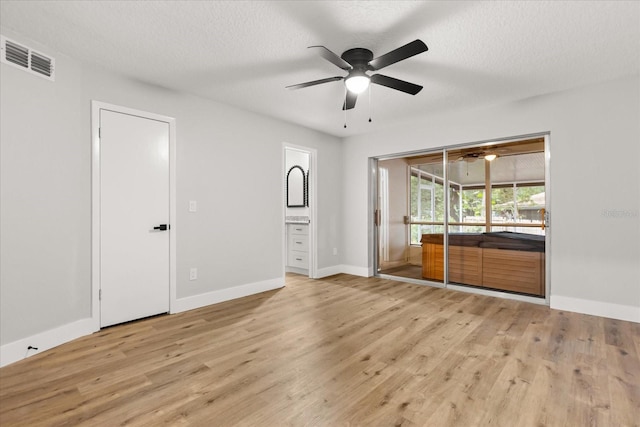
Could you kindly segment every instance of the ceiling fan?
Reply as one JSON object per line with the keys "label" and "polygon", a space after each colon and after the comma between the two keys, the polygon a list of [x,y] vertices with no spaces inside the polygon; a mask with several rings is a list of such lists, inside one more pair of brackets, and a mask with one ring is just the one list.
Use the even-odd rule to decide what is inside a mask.
{"label": "ceiling fan", "polygon": [[317,48],[322,57],[342,69],[349,73],[345,76],[338,76],[287,86],[288,89],[298,89],[341,80],[345,80],[346,96],[342,106],[343,110],[354,109],[358,95],[366,90],[370,83],[381,85],[413,95],[417,94],[423,87],[415,84],[380,74],[369,75],[367,72],[378,70],[426,51],[429,50],[425,43],[418,39],[374,59],[371,51],[364,48],[357,48],[349,49],[339,56],[323,46],[312,46],[308,48]]}
{"label": "ceiling fan", "polygon": [[476,160],[480,159],[484,159],[484,153],[480,152],[473,152],[475,153],[470,153],[462,154],[455,160],[460,161],[464,161],[473,162]]}
{"label": "ceiling fan", "polygon": [[509,149],[505,147],[490,146],[483,149],[477,149],[477,148],[466,150],[461,150],[457,158],[457,161],[462,161],[473,162],[476,160],[485,160],[492,161],[498,157],[503,157],[509,154]]}

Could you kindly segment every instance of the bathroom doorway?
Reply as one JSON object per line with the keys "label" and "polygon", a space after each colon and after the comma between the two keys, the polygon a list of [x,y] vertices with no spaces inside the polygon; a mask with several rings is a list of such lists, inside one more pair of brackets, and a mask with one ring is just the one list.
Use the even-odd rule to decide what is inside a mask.
{"label": "bathroom doorway", "polygon": [[289,144],[283,144],[283,182],[284,230],[283,234],[284,242],[284,267],[285,273],[295,273],[315,278],[317,269],[317,256],[316,245],[317,239],[316,214],[317,210],[316,195],[316,149]]}

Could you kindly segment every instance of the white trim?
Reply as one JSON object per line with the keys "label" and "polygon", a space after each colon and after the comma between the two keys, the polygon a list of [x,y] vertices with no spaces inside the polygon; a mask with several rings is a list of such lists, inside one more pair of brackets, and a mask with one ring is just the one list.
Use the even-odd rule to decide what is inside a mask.
{"label": "white trim", "polygon": [[231,287],[183,298],[177,299],[172,310],[173,313],[177,313],[235,299],[253,295],[259,293],[282,288],[285,284],[284,276],[278,278]]}
{"label": "white trim", "polygon": [[[308,197],[310,216],[309,231],[309,249],[311,253],[309,268],[309,278],[317,278],[318,250],[317,246],[318,238],[318,209],[317,186],[317,150],[312,148],[304,147],[297,147],[307,150],[310,154],[310,167],[309,180]],[[289,145],[289,147],[296,148],[296,146]]]}
{"label": "white trim", "polygon": [[94,326],[96,330],[100,329],[100,302],[98,297],[100,286],[100,220],[100,214],[101,210],[100,199],[100,151],[99,130],[100,124],[99,103],[96,101],[92,101],[91,109],[92,167],[92,232],[91,230],[92,250],[91,259],[92,265],[91,284],[92,296],[92,305],[91,316],[94,322]]}
{"label": "white trim", "polygon": [[343,273],[343,267],[345,266],[339,265],[335,265],[333,266],[327,267],[320,269],[317,270],[317,277],[315,278],[319,279]]}
{"label": "white trim", "polygon": [[370,268],[366,267],[362,267],[349,265],[341,265],[340,268],[342,273],[354,275],[364,277],[369,277],[373,276],[373,274]]}
{"label": "white trim", "polygon": [[550,308],[554,309],[579,313],[614,319],[640,323],[640,307],[636,306],[624,305],[569,297],[552,295],[550,301]]}
{"label": "white trim", "polygon": [[282,146],[280,170],[282,172],[281,177],[281,190],[282,188],[280,206],[281,204],[281,233],[280,231],[281,239],[281,254],[282,258],[281,275],[283,277],[285,276],[288,262],[287,245],[287,225],[285,221],[286,217],[286,174],[285,170],[286,166],[286,145],[284,142]]}
{"label": "white trim", "polygon": [[[46,331],[0,346],[0,367],[2,367],[50,349],[83,336],[85,336],[97,331],[95,324],[92,318],[86,318]],[[36,347],[39,350],[26,350],[30,346]]]}
{"label": "white trim", "polygon": [[91,104],[92,162],[92,286],[92,314],[95,330],[100,330],[100,303],[99,299],[100,281],[100,183],[100,141],[99,137],[100,117],[100,110],[102,109],[164,122],[169,125],[169,150],[170,154],[169,163],[169,212],[170,216],[169,243],[170,262],[169,269],[170,273],[169,306],[170,313],[176,312],[177,286],[176,244],[178,227],[177,220],[176,191],[176,122],[175,118],[98,101],[92,99]]}
{"label": "white trim", "polygon": [[169,262],[170,290],[170,304],[169,313],[174,313],[177,297],[177,234],[179,227],[177,219],[177,137],[176,120],[167,116],[169,127],[169,208],[170,220],[169,248],[170,258]]}
{"label": "white trim", "polygon": [[[302,275],[307,276],[309,276],[309,270],[307,269],[299,268],[290,266],[286,266],[285,268],[285,272],[288,272]],[[287,259],[286,257],[285,260]]]}

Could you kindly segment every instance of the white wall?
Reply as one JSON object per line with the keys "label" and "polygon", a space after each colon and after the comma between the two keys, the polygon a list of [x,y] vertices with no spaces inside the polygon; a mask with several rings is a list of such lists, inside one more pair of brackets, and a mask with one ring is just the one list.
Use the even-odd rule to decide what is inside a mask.
{"label": "white wall", "polygon": [[550,131],[551,163],[551,254],[551,306],[612,317],[640,320],[640,80],[638,75],[593,86],[528,99],[506,105],[423,117],[404,126],[376,133],[348,138],[344,141],[343,161],[350,166],[345,168],[343,199],[345,212],[344,225],[344,262],[352,271],[372,270],[368,249],[371,238],[371,215],[368,204],[368,161],[369,157],[540,132]]}
{"label": "white wall", "polygon": [[[341,145],[339,139],[297,126],[236,109],[194,96],[175,92],[136,81],[80,63],[42,45],[2,28],[3,34],[56,58],[56,82],[50,82],[3,64],[0,75],[1,113],[0,117],[1,191],[0,229],[2,236],[0,250],[0,345],[16,342],[91,316],[91,168],[90,101],[96,100],[174,117],[177,124],[177,290],[178,298],[186,298],[251,284],[278,281],[283,282],[283,239],[282,142],[318,149],[318,268],[326,268],[341,265],[340,255],[334,257],[331,248],[340,248],[341,178]],[[198,281],[188,281],[189,267],[198,267]],[[188,213],[188,200],[198,201],[198,213]]]}

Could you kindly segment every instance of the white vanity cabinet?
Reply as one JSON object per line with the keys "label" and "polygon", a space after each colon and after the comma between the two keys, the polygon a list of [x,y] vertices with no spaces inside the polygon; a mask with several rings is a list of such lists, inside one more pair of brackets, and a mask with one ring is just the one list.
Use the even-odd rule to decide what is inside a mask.
{"label": "white vanity cabinet", "polygon": [[309,266],[309,245],[308,240],[309,234],[308,232],[309,228],[308,224],[287,224],[287,265],[294,268],[308,270]]}

